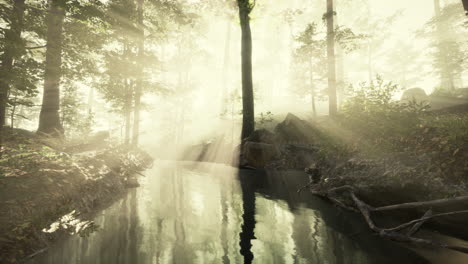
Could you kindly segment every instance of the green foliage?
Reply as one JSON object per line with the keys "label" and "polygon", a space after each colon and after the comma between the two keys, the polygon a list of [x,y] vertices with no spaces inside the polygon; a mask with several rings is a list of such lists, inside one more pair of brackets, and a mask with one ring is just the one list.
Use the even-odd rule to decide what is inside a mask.
{"label": "green foliage", "polygon": [[94,117],[93,113],[87,113],[84,108],[83,99],[78,95],[76,87],[72,86],[66,86],[62,94],[61,101],[61,117],[62,125],[65,129],[67,136],[83,136],[87,135],[92,131],[92,127],[94,124]]}
{"label": "green foliage", "polygon": [[367,36],[363,34],[356,34],[351,28],[347,27],[340,26],[335,28],[335,40],[346,53],[349,53],[360,48],[364,45],[363,41],[367,39]]}
{"label": "green foliage", "polygon": [[370,83],[366,82],[362,82],[357,87],[350,85],[347,92],[349,97],[343,106],[343,113],[348,116],[355,115],[366,115],[372,113],[386,111],[392,111],[396,105],[392,101],[392,97],[402,89],[397,85],[386,81],[379,75],[377,75],[375,80]]}
{"label": "green foliage", "polygon": [[467,65],[466,60],[462,59],[467,57],[468,51],[466,47],[466,38],[467,28],[465,24],[466,18],[460,2],[449,4],[442,8],[439,16],[434,16],[426,25],[423,29],[419,30],[418,35],[431,40],[430,49],[432,60],[433,71],[440,75],[441,83],[439,89],[445,90],[449,90],[454,87],[453,79],[465,69]]}
{"label": "green foliage", "polygon": [[358,87],[350,86],[348,91],[349,97],[344,103],[342,107],[342,113],[343,117],[340,121],[341,125],[351,130],[354,135],[353,137],[357,137],[356,143],[361,144],[362,148],[377,152],[381,152],[385,149],[389,150],[400,145],[399,138],[403,137],[407,137],[418,128],[421,123],[422,113],[426,112],[428,108],[427,104],[423,102],[412,101],[406,102],[397,102],[392,99],[397,92],[401,91],[400,87],[390,81],[385,81],[381,76],[377,75],[376,79],[369,83],[364,82],[360,83]]}

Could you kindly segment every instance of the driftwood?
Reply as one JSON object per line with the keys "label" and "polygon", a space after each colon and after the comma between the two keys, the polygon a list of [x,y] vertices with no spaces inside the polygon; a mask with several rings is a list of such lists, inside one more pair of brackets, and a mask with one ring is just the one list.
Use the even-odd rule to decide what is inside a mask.
{"label": "driftwood", "polygon": [[[466,247],[448,245],[440,242],[427,239],[418,238],[413,236],[420,228],[424,223],[433,218],[464,213],[468,213],[468,210],[457,211],[434,214],[431,208],[433,206],[438,206],[463,201],[468,201],[468,196],[457,197],[430,201],[405,203],[379,207],[373,207],[364,202],[356,196],[357,191],[355,187],[346,185],[329,189],[324,189],[318,184],[309,184],[297,191],[299,192],[305,188],[309,188],[313,194],[326,198],[338,206],[355,212],[359,212],[363,217],[369,228],[383,238],[399,242],[404,242],[422,246],[437,247],[449,249],[468,254],[468,248]],[[371,217],[371,212],[404,209],[425,208],[430,207],[422,217],[391,228],[379,228],[374,222]],[[338,193],[348,194],[353,202],[353,205],[349,205],[336,198]],[[407,229],[409,230],[405,233],[400,232]]]}

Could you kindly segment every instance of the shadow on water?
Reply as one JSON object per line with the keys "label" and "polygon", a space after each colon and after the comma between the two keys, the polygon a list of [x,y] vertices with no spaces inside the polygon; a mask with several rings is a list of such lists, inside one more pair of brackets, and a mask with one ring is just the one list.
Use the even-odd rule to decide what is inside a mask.
{"label": "shadow on water", "polygon": [[298,195],[296,190],[308,180],[303,173],[295,172],[274,172],[239,170],[231,167],[216,164],[164,162],[147,172],[138,189],[132,189],[127,196],[102,212],[95,220],[100,229],[88,237],[72,237],[54,245],[45,253],[33,259],[30,263],[84,263],[88,264],[153,263],[169,264],[212,263],[289,263],[293,264],[320,263],[427,263],[410,250],[378,238],[369,233],[361,220],[355,215],[340,211],[321,200],[306,193]]}

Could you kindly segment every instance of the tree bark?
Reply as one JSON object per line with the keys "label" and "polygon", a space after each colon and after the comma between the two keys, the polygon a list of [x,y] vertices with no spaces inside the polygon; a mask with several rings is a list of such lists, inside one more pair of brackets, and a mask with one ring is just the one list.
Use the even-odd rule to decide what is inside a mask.
{"label": "tree bark", "polygon": [[39,125],[38,132],[55,136],[62,136],[64,131],[60,121],[60,117],[59,113],[60,107],[60,90],[61,68],[61,61],[63,24],[65,16],[65,11],[63,1],[59,0],[51,0],[49,10],[47,16],[47,44],[44,81],[44,90],[41,110],[39,118]]}
{"label": "tree bark", "polygon": [[[337,101],[337,107],[339,108],[343,100],[344,95],[345,83],[344,59],[344,54],[342,46],[339,43],[336,48],[336,59],[337,63],[336,70]],[[339,27],[338,16],[334,19],[334,24],[338,27]],[[334,9],[336,12],[337,8],[337,2],[335,2],[334,5]]]}
{"label": "tree bark", "polygon": [[5,124],[6,114],[6,108],[9,94],[11,77],[10,75],[13,68],[13,64],[14,58],[18,57],[23,51],[24,46],[21,40],[21,33],[23,29],[25,4],[25,0],[14,0],[12,13],[10,20],[10,29],[5,30],[4,41],[4,48],[3,53],[0,58],[0,130],[0,150],[3,144],[3,129]]}
{"label": "tree bark", "polygon": [[333,18],[334,20],[333,0],[327,0],[327,11],[326,15],[327,19],[327,48],[328,70],[328,75],[329,109],[329,115],[334,117],[337,113],[337,106],[336,83],[336,78],[335,47],[334,49],[335,39],[334,25]]}
{"label": "tree bark", "polygon": [[316,108],[315,95],[315,89],[313,81],[312,61],[312,57],[309,61],[309,72],[310,84],[311,100],[313,116],[315,119],[317,116]]}
{"label": "tree bark", "polygon": [[132,92],[132,83],[129,79],[124,79],[125,85],[125,94],[126,92],[124,107],[125,130],[124,141],[125,145],[129,145],[130,143],[131,120],[131,116]]}
{"label": "tree bark", "polygon": [[226,33],[226,37],[224,51],[224,56],[222,72],[222,85],[221,98],[222,102],[221,113],[227,113],[228,109],[227,103],[228,101],[228,94],[229,94],[227,85],[228,77],[228,70],[230,55],[231,30],[231,21],[229,16],[226,20],[226,28],[227,26]]}
{"label": "tree bark", "polygon": [[139,29],[139,34],[140,32],[138,43],[138,61],[137,65],[138,69],[135,91],[134,114],[134,119],[132,143],[133,146],[138,146],[139,139],[139,135],[141,103],[141,99],[143,82],[144,68],[143,64],[144,58],[144,35],[143,18],[143,14],[144,0],[137,0],[137,21]]}
{"label": "tree bark", "polygon": [[253,7],[249,2],[249,0],[237,0],[239,9],[239,14],[242,34],[241,49],[242,71],[242,91],[243,113],[243,121],[241,137],[243,139],[249,136],[255,129],[254,112],[254,96],[253,91],[252,68],[252,41],[250,25],[250,13]]}

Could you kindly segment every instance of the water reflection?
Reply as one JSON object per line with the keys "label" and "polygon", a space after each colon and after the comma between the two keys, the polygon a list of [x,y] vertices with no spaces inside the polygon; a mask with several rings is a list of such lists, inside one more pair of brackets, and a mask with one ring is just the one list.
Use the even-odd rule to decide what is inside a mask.
{"label": "water reflection", "polygon": [[102,264],[127,263],[174,263],[178,264],[203,263],[244,263],[244,257],[254,263],[396,263],[426,263],[411,252],[379,239],[365,232],[360,220],[349,214],[340,212],[323,201],[307,195],[297,196],[297,186],[307,179],[300,173],[264,173],[249,171],[240,171],[223,165],[167,162],[147,172],[140,188],[134,189],[124,198],[102,212],[95,220],[101,229],[86,238],[74,237],[52,247],[46,254],[35,259],[30,263],[98,263]]}

